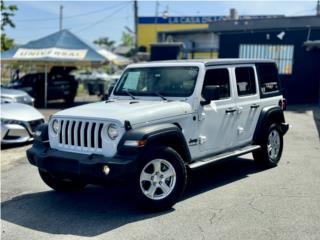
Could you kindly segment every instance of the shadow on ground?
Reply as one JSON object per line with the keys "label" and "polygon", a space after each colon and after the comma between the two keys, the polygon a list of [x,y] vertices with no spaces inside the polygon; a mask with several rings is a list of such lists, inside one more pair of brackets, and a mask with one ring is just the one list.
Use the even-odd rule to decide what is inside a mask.
{"label": "shadow on ground", "polygon": [[295,105],[291,106],[288,106],[288,109],[286,110],[298,113],[306,113],[307,111],[311,111],[313,115],[313,117],[317,130],[319,138],[320,140],[320,106],[318,105]]}
{"label": "shadow on ground", "polygon": [[[20,195],[2,203],[2,219],[15,224],[38,231],[53,234],[66,234],[91,237],[102,234],[130,223],[152,218],[162,215],[171,213],[174,209],[165,212],[155,213],[147,213],[140,210],[132,203],[130,191],[127,184],[122,183],[118,183],[108,187],[101,187],[89,186],[80,192],[72,193],[59,193],[51,191]],[[247,177],[260,171],[252,160],[243,158],[234,158],[220,161],[209,167],[189,174],[189,179],[187,188],[183,198],[179,203],[182,204],[194,196],[209,191],[215,191],[215,189]]]}
{"label": "shadow on ground", "polygon": [[1,150],[5,150],[14,148],[26,146],[30,145],[31,147],[32,141],[24,143],[22,143],[5,144],[1,144]]}

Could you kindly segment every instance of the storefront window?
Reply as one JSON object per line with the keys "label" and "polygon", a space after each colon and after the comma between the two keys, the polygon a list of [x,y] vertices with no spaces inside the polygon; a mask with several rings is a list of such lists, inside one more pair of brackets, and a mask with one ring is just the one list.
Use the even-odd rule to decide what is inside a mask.
{"label": "storefront window", "polygon": [[267,59],[271,59],[275,61],[276,61],[278,68],[280,74],[292,74],[293,58],[294,46],[292,45],[271,45],[251,44],[241,44],[239,50],[239,57],[242,58],[250,58]]}

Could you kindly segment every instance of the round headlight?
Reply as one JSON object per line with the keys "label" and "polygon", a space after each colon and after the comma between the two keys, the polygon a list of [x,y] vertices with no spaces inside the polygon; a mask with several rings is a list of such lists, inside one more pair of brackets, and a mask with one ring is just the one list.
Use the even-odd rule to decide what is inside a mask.
{"label": "round headlight", "polygon": [[119,131],[116,125],[114,124],[110,124],[107,130],[107,131],[109,138],[113,140],[117,138],[119,134]]}
{"label": "round headlight", "polygon": [[53,120],[52,127],[53,132],[56,134],[57,134],[60,128],[60,124],[58,120],[54,119],[56,120]]}

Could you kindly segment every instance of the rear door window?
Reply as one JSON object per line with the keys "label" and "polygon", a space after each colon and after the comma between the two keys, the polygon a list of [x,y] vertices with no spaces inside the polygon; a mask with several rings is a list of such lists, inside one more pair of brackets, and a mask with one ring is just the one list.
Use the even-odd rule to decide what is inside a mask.
{"label": "rear door window", "polygon": [[235,70],[236,80],[237,86],[237,90],[238,96],[245,96],[252,95],[256,94],[256,87],[255,76],[253,67],[236,67]]}

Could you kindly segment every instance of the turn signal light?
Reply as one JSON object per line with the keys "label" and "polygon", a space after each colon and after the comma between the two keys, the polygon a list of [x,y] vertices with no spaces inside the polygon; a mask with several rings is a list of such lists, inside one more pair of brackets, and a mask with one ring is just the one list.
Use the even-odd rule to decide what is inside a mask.
{"label": "turn signal light", "polygon": [[125,146],[132,147],[142,147],[146,145],[147,141],[148,140],[126,140],[124,144]]}

